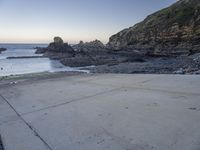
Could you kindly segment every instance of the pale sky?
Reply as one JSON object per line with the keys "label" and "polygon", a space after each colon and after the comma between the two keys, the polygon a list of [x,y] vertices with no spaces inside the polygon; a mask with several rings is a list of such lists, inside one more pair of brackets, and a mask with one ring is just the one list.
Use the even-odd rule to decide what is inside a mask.
{"label": "pale sky", "polygon": [[125,28],[132,26],[142,20],[148,15],[154,12],[170,5],[177,0],[0,0],[0,43],[49,43],[54,36],[60,36],[67,42],[72,43],[76,43],[81,40],[85,41],[89,41],[93,40],[98,39],[105,43],[107,42],[110,36],[116,33]]}

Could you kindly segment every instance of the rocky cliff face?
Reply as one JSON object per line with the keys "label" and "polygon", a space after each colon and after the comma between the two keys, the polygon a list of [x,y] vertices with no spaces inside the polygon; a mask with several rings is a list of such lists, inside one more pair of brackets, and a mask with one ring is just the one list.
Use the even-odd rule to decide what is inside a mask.
{"label": "rocky cliff face", "polygon": [[141,54],[158,55],[175,55],[195,52],[200,51],[200,0],[180,0],[169,7],[159,11],[149,16],[143,21],[139,23],[112,36],[109,41],[108,46],[109,48],[117,50],[123,49],[138,50]]}

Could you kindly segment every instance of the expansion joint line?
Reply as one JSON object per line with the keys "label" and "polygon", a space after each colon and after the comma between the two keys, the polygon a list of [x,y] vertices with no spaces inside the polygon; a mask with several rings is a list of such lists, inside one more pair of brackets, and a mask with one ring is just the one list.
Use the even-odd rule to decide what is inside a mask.
{"label": "expansion joint line", "polygon": [[9,102],[4,96],[0,94],[0,96],[10,107],[17,115],[29,128],[34,134],[36,136],[40,139],[49,150],[53,150],[53,148],[51,148],[51,146],[38,134],[36,130],[34,130],[32,126],[21,116]]}

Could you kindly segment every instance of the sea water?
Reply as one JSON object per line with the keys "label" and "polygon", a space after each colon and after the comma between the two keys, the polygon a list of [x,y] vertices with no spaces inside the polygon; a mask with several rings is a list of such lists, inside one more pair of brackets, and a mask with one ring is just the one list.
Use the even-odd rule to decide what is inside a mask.
{"label": "sea water", "polygon": [[59,61],[55,60],[51,60],[48,58],[27,58],[9,59],[6,58],[10,57],[14,57],[33,56],[43,56],[40,54],[35,54],[35,47],[45,47],[48,45],[44,44],[0,44],[0,48],[7,48],[7,50],[2,52],[0,55],[0,76],[18,75],[23,74],[34,73],[47,72],[51,72],[70,71],[81,71],[76,68],[67,67],[61,64]]}

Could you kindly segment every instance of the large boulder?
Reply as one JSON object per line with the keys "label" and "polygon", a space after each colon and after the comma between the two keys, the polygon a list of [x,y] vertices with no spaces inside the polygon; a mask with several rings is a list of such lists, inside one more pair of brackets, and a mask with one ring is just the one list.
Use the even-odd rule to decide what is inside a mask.
{"label": "large boulder", "polygon": [[139,23],[112,36],[109,41],[108,47],[115,50],[128,49],[133,50],[137,49],[141,54],[156,55],[165,55],[169,56],[176,55],[192,53],[200,51],[200,0],[180,0],[176,2],[176,3],[169,7],[161,10],[153,14],[148,16],[145,20]]}

